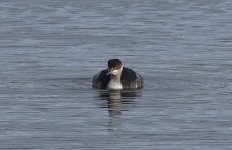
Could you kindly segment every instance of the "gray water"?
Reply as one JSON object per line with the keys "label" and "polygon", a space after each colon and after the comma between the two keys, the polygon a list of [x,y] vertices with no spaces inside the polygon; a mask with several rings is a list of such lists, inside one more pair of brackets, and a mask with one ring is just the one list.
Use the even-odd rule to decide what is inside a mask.
{"label": "gray water", "polygon": [[[0,149],[72,149],[85,150],[89,149],[108,150],[128,149],[135,150],[232,150],[232,23],[232,0],[226,0],[121,0],[97,0],[93,1],[57,0],[50,1],[44,0],[1,0],[0,9]],[[132,91],[112,91],[92,89],[91,85],[92,75],[105,68],[109,58],[120,58],[125,66],[132,68],[141,74],[145,81],[145,89]]]}

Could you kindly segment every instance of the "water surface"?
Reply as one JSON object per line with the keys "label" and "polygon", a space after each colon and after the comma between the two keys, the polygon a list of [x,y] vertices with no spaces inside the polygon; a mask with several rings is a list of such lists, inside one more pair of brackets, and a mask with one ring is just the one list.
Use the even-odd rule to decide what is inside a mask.
{"label": "water surface", "polygon": [[[226,150],[232,149],[232,104],[231,100],[232,80],[232,32],[230,32],[232,28],[232,2],[228,0],[196,0],[192,2],[185,0],[144,0],[121,0],[73,1],[55,0],[50,2],[43,0],[32,1],[26,0],[15,1],[17,0],[7,1],[3,0],[0,5],[0,72],[0,149],[93,149],[106,150],[110,149],[167,150],[178,150],[182,149],[191,150]],[[106,68],[106,64],[109,58],[120,58],[125,66],[132,68],[144,76],[145,84],[144,89],[132,91],[112,91],[92,89],[91,84],[92,76],[99,71]]]}

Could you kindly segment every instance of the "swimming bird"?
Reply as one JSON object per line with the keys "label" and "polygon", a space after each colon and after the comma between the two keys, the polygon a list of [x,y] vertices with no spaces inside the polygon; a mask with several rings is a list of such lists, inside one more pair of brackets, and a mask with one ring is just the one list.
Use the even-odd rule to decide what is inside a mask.
{"label": "swimming bird", "polygon": [[136,89],[143,88],[143,84],[144,84],[142,76],[131,69],[129,68],[123,67],[122,62],[118,59],[110,59],[108,62],[108,69],[105,69],[101,71],[93,77],[92,86],[93,88],[104,89],[116,90],[127,89]]}

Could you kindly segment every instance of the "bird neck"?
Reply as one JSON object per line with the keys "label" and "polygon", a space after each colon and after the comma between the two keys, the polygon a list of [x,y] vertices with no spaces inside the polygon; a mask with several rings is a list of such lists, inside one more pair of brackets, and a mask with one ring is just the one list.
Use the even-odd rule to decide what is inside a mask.
{"label": "bird neck", "polygon": [[111,74],[110,77],[112,80],[116,80],[117,81],[118,80],[119,82],[122,74],[123,68],[123,66],[121,66],[121,67],[118,74],[114,75]]}

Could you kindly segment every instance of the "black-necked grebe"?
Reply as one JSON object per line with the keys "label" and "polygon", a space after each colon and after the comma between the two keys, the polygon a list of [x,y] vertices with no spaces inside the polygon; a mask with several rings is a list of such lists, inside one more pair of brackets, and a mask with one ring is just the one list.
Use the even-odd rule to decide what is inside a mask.
{"label": "black-necked grebe", "polygon": [[142,76],[131,69],[124,67],[123,68],[122,62],[118,59],[110,59],[108,62],[108,69],[103,70],[101,71],[93,77],[93,79],[92,84],[93,88],[106,89],[114,89],[118,90],[123,89],[134,89],[143,88],[143,80]]}

